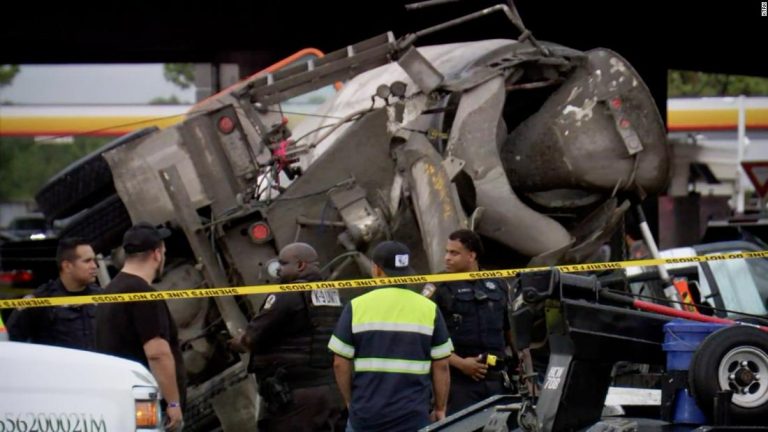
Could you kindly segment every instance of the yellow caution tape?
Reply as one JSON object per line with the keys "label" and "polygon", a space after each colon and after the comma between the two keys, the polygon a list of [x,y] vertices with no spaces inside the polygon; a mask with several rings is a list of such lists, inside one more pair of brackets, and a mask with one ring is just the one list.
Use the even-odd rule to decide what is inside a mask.
{"label": "yellow caution tape", "polygon": [[[125,294],[109,294],[0,300],[0,309],[24,307],[37,307],[126,302],[216,297],[220,296],[266,294],[324,289],[364,288],[379,286],[446,282],[481,279],[514,277],[520,273],[545,270],[552,267],[536,267],[515,269],[493,270],[459,273],[450,273],[396,277],[329,281],[218,288],[200,288]],[[579,272],[613,270],[644,266],[655,266],[665,264],[697,263],[738,259],[768,258],[768,251],[730,253],[702,256],[668,258],[553,266],[563,272]]]}

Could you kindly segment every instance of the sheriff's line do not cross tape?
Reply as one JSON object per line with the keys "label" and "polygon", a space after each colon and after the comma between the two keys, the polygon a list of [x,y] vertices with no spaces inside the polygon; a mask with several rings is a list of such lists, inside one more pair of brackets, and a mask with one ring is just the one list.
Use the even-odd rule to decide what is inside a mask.
{"label": "sheriff's line do not cross tape", "polygon": [[494,278],[509,278],[524,272],[540,271],[554,268],[566,273],[593,271],[615,270],[633,267],[647,267],[665,264],[675,264],[698,263],[739,259],[768,258],[768,251],[756,251],[718,254],[699,256],[650,259],[541,267],[493,270],[459,273],[449,273],[368,279],[360,279],[248,286],[234,287],[185,289],[123,294],[105,294],[57,297],[44,297],[0,300],[0,309],[56,306],[162,300],[188,299],[238,295],[267,294],[325,289],[366,288],[391,285],[435,283]]}

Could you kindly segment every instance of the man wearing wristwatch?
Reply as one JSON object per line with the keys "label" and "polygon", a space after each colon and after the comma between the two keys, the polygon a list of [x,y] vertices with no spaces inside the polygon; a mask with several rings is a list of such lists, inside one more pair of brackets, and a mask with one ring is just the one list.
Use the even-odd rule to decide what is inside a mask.
{"label": "man wearing wristwatch", "polygon": [[[166,419],[165,428],[170,431],[179,432],[183,425],[182,407],[185,402],[186,384],[186,375],[179,343],[178,331],[165,300],[119,303],[105,303],[98,306],[96,316],[96,345],[98,351],[136,361],[148,367],[157,381],[162,396]],[[166,228],[158,228],[148,223],[137,223],[124,234],[123,245],[126,255],[125,264],[120,272],[105,288],[104,293],[113,295],[156,292],[150,284],[162,274],[165,261],[165,239],[172,233]]]}

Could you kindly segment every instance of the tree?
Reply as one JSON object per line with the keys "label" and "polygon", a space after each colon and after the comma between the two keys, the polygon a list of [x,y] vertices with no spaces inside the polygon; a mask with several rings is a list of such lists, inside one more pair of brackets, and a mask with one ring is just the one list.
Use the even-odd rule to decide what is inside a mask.
{"label": "tree", "polygon": [[668,97],[694,97],[717,96],[736,96],[740,95],[753,96],[768,96],[768,78],[720,74],[713,74],[690,71],[669,71],[668,76]]}
{"label": "tree", "polygon": [[75,136],[73,144],[46,144],[39,142],[30,137],[0,137],[0,201],[9,200],[19,200],[28,201],[32,200],[37,191],[54,175],[71,163],[99,148],[108,142],[111,138],[80,136]]}
{"label": "tree", "polygon": [[20,69],[18,65],[0,65],[0,87],[7,86],[5,85],[10,85],[15,76],[17,75]]}
{"label": "tree", "polygon": [[192,63],[166,63],[164,66],[164,76],[166,80],[176,85],[182,89],[186,89],[193,85],[195,80],[194,75],[194,67]]}
{"label": "tree", "polygon": [[172,95],[169,97],[156,97],[150,100],[149,103],[151,105],[179,105],[184,103],[178,99],[176,95]]}

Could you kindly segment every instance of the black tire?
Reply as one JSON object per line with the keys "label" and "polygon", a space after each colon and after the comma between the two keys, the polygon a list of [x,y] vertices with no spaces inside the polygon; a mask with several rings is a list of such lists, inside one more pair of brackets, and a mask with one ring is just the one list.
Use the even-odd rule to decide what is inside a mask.
{"label": "black tire", "polygon": [[[734,392],[730,407],[730,417],[733,424],[748,425],[764,425],[768,415],[768,333],[752,327],[742,326],[722,328],[708,336],[701,344],[693,355],[689,370],[689,387],[699,407],[709,418],[713,418],[714,406],[714,399],[718,391],[726,390],[730,387]],[[742,394],[739,389],[746,389],[747,393]]]}
{"label": "black tire", "polygon": [[107,199],[73,219],[60,233],[60,237],[82,237],[91,244],[96,253],[107,253],[112,249],[121,245],[123,233],[131,226],[131,220],[127,210],[123,203],[117,195],[113,195]]}
{"label": "black tire", "polygon": [[135,131],[107,144],[90,154],[74,162],[48,181],[37,193],[35,199],[40,209],[47,218],[51,220],[72,216],[79,211],[94,205],[115,193],[112,174],[107,161],[102,157],[103,153],[151,134],[159,129],[154,126]]}

